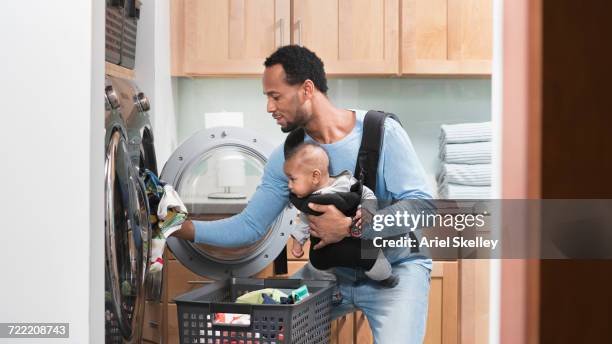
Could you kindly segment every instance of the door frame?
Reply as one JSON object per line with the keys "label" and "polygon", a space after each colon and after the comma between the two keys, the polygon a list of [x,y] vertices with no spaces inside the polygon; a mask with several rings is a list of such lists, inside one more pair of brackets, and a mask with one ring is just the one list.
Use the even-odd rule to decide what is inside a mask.
{"label": "door frame", "polygon": [[[501,199],[541,199],[541,140],[542,28],[542,0],[513,0],[503,2],[503,37],[502,160]],[[500,343],[539,343],[539,259],[505,259],[501,261]],[[536,247],[539,243],[538,231],[532,226],[538,220],[537,215],[528,213],[523,223],[513,228],[513,234],[519,236]]]}

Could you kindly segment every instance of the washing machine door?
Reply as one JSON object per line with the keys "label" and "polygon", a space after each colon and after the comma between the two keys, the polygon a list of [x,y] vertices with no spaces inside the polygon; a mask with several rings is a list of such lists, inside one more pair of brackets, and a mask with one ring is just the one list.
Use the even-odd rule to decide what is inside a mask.
{"label": "washing machine door", "polygon": [[[148,248],[149,252],[142,252],[148,255],[144,259],[145,263],[149,260],[150,242],[153,230],[148,218],[149,210],[149,204],[143,180],[144,171],[149,170],[155,174],[158,174],[152,127],[148,113],[150,106],[147,98],[132,81],[115,77],[107,77],[107,99],[115,109],[125,127],[127,138],[127,144],[129,155],[135,170],[140,178],[134,178],[133,184],[136,188],[136,203],[133,217],[137,220],[133,223],[141,230],[144,243],[143,247]],[[162,273],[149,273],[145,267],[145,281],[146,299],[157,301],[161,300]],[[112,91],[110,96],[108,90],[109,86]]]}
{"label": "washing machine door", "polygon": [[[188,210],[191,219],[212,220],[227,217],[240,212],[245,206],[259,184],[266,163],[274,147],[258,134],[250,130],[234,127],[208,129],[196,133],[176,150],[166,164],[162,173],[162,179],[175,187]],[[291,207],[282,212],[259,241],[243,247],[225,248],[192,243],[175,237],[170,237],[167,243],[175,257],[194,273],[214,279],[221,279],[234,276],[241,277],[251,276],[262,270],[276,258],[286,244],[296,211]]]}
{"label": "washing machine door", "polygon": [[[147,124],[141,127],[140,134],[141,140],[138,147],[139,155],[139,169],[145,168],[151,171],[157,175],[158,173],[157,166],[157,162],[155,152],[153,131],[151,126],[147,119]],[[148,119],[148,114],[146,116]]]}
{"label": "washing machine door", "polygon": [[[125,130],[121,125],[117,124],[107,128],[107,141],[105,161],[105,266],[106,277],[105,290],[107,343],[139,342],[144,304],[143,294],[142,290],[145,276],[146,260],[148,256],[148,237],[149,233],[146,229],[149,214],[141,211],[141,204],[145,199],[139,193],[138,185],[139,179],[131,162],[127,147]],[[119,333],[123,341],[117,341]]]}
{"label": "washing machine door", "polygon": [[130,145],[134,147],[136,163],[137,162],[136,166],[141,170],[146,169],[157,175],[158,173],[154,142],[153,130],[148,112],[150,109],[150,102],[143,92],[134,87],[135,93],[134,97],[136,104],[135,115],[130,117],[127,125]]}
{"label": "washing machine door", "polygon": [[153,130],[148,112],[150,109],[150,103],[147,97],[132,81],[120,78],[112,77],[108,77],[108,82],[115,91],[121,116],[125,124],[127,130],[128,142],[128,148],[134,165],[141,171],[146,168],[157,175],[157,165],[154,144]]}

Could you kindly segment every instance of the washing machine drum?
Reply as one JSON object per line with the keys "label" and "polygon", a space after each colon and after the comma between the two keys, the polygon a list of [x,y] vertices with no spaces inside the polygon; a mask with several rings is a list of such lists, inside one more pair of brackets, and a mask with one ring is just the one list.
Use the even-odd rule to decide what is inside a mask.
{"label": "washing machine drum", "polygon": [[[212,220],[228,217],[241,211],[255,191],[263,174],[264,166],[274,147],[257,133],[246,129],[234,127],[208,129],[198,132],[176,150],[166,164],[162,173],[163,180],[174,186],[187,208],[191,219]],[[286,244],[296,212],[292,207],[282,212],[259,241],[243,247],[225,248],[193,243],[173,237],[169,238],[168,244],[175,257],[188,268],[199,275],[215,279],[252,276],[273,262]],[[232,235],[230,228],[227,235]]]}

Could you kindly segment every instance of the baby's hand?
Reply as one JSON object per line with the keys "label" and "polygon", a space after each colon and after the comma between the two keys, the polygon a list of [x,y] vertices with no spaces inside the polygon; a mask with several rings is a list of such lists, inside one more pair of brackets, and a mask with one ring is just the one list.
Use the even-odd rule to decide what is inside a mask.
{"label": "baby's hand", "polygon": [[361,208],[359,208],[356,213],[354,220],[356,220],[356,222],[355,224],[358,229],[362,229],[362,212]]}
{"label": "baby's hand", "polygon": [[296,258],[301,258],[303,255],[304,254],[303,249],[303,245],[301,245],[298,241],[293,238],[292,237],[293,242],[292,249],[292,255]]}

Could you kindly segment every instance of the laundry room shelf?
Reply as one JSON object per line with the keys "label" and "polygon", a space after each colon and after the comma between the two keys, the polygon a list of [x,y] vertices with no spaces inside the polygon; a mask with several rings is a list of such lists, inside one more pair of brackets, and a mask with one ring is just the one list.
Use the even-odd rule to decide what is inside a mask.
{"label": "laundry room shelf", "polygon": [[124,67],[114,64],[107,62],[105,62],[105,71],[106,75],[117,77],[130,80],[134,80],[135,78],[135,74],[134,70],[128,69]]}

